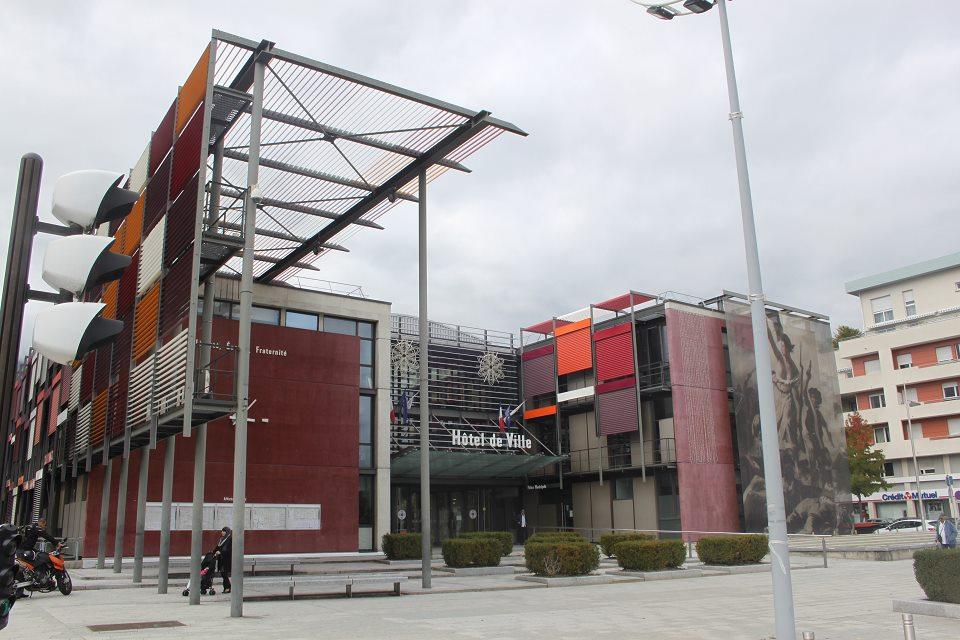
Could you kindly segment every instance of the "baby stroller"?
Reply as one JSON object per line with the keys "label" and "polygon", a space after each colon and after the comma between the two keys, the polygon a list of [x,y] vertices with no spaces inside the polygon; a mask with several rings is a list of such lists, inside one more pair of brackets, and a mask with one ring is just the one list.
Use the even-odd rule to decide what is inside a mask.
{"label": "baby stroller", "polygon": [[[209,552],[202,558],[200,573],[200,595],[214,595],[215,591],[213,587],[214,574],[216,562],[216,558],[214,552]],[[191,586],[189,580],[186,587],[181,594],[188,597]]]}

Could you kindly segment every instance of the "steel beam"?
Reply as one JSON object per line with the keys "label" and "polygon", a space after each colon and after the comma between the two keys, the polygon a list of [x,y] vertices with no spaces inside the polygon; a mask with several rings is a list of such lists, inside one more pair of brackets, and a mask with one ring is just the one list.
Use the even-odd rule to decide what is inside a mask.
{"label": "steel beam", "polygon": [[142,583],[145,524],[145,516],[147,491],[149,475],[150,447],[142,447],[141,450],[137,499],[135,543],[133,574],[133,583]]}
{"label": "steel beam", "polygon": [[[256,230],[256,236],[266,237],[300,243],[306,242],[304,238],[284,232],[258,227]],[[333,243],[324,243],[318,248],[329,250],[344,252],[350,252],[349,248],[339,244]],[[221,221],[216,226],[220,228],[232,231],[242,232],[242,226],[238,224]]]}
{"label": "steel beam", "polygon": [[[343,214],[339,214],[317,208],[295,203],[287,202],[270,198],[261,198],[259,202],[260,207],[268,207],[286,210],[324,218],[335,221],[340,219]],[[227,197],[239,198],[243,198],[243,191],[229,187],[221,187],[222,194]],[[381,230],[384,228],[375,222],[357,219],[353,224]]]}
{"label": "steel beam", "polygon": [[237,401],[233,463],[234,479],[233,485],[232,542],[232,567],[237,569],[233,574],[231,597],[231,617],[241,617],[243,612],[243,573],[245,530],[245,505],[247,462],[247,422],[249,402],[249,377],[251,318],[253,295],[254,241],[255,237],[260,159],[260,143],[266,58],[262,55],[255,59],[252,108],[250,120],[249,155],[247,159],[247,186],[244,196],[244,246],[239,297],[239,331],[237,347]]}
{"label": "steel beam", "polygon": [[428,355],[429,331],[427,288],[427,242],[426,173],[427,167],[423,167],[418,178],[419,212],[418,218],[419,224],[418,242],[419,264],[419,338],[420,360],[419,368],[420,418],[420,481],[421,487],[420,512],[422,547],[422,587],[426,589],[431,588],[432,553],[429,448],[430,409],[429,404],[429,359]]}
{"label": "steel beam", "polygon": [[173,481],[175,458],[176,435],[165,439],[165,448],[162,487],[162,498],[160,524],[160,543],[158,577],[158,594],[166,594],[168,590],[170,543],[170,524],[172,505]]}
{"label": "steel beam", "polygon": [[308,254],[316,244],[329,241],[384,200],[392,196],[396,191],[415,179],[424,171],[439,160],[490,125],[488,112],[481,111],[455,129],[419,158],[410,163],[382,185],[378,187],[335,220],[313,235],[304,246],[291,252],[279,263],[270,268],[257,278],[257,282],[270,282]]}
{"label": "steel beam", "polygon": [[101,504],[98,537],[98,551],[96,569],[105,569],[105,560],[107,531],[109,516],[109,508],[111,492],[111,486],[113,462],[113,458],[108,458],[102,481],[101,490]]}
{"label": "steel beam", "polygon": [[124,526],[126,506],[129,463],[129,456],[122,456],[121,461],[120,479],[118,491],[115,532],[114,556],[113,573],[121,573],[122,569]]}

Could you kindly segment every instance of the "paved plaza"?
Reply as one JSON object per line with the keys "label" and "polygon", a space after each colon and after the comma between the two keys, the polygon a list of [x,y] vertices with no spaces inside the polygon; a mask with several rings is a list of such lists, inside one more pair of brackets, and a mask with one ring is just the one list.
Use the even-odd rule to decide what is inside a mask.
{"label": "paved plaza", "polygon": [[[416,580],[405,583],[402,597],[382,596],[246,602],[244,619],[229,619],[229,596],[216,595],[191,608],[178,591],[160,597],[153,588],[82,588],[69,597],[48,593],[17,604],[3,637],[20,640],[95,638],[274,638],[431,639],[518,639],[655,638],[754,639],[769,638],[772,629],[771,584],[769,573],[719,576],[654,582],[633,582],[560,588],[546,588],[515,580],[513,576],[447,577],[437,573],[434,594],[421,594]],[[891,610],[891,599],[923,597],[912,575],[912,561],[876,562],[836,559],[828,569],[813,567],[793,571],[799,630],[815,630],[817,640],[902,639],[899,616]],[[960,638],[960,621],[916,617],[919,640]],[[89,625],[155,622],[178,622],[172,627],[127,631],[94,631]],[[96,581],[80,578],[77,586],[88,587]],[[102,586],[123,584],[107,579]]]}

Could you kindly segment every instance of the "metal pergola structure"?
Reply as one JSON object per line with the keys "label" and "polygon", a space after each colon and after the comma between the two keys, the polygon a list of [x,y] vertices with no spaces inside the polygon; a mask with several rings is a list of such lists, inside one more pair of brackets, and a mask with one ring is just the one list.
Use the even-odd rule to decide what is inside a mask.
{"label": "metal pergola structure", "polygon": [[[383,229],[378,220],[399,201],[417,202],[420,210],[420,349],[426,354],[426,184],[449,170],[468,172],[462,161],[504,132],[527,135],[515,125],[492,117],[489,111],[473,111],[286,51],[265,40],[259,42],[214,30],[209,48],[202,141],[205,148],[197,182],[199,191],[188,329],[194,342],[199,332],[200,354],[188,351],[186,391],[181,424],[186,435],[198,424],[194,476],[194,513],[191,580],[199,580],[206,431],[202,400],[195,396],[204,368],[211,366],[213,280],[219,271],[240,274],[240,332],[237,348],[234,477],[233,564],[243,567],[246,442],[250,323],[253,282],[288,281],[329,251],[347,250],[342,244],[361,228]],[[242,570],[233,585],[231,616],[242,615]],[[428,443],[421,443],[423,496],[429,496]],[[204,315],[197,327],[199,284],[203,283]],[[429,548],[424,555],[424,587],[430,587]],[[420,378],[421,398],[429,398],[425,366]],[[161,543],[161,557],[169,553],[169,540]],[[199,592],[191,591],[191,602],[199,602]],[[430,415],[425,402],[421,412]]]}

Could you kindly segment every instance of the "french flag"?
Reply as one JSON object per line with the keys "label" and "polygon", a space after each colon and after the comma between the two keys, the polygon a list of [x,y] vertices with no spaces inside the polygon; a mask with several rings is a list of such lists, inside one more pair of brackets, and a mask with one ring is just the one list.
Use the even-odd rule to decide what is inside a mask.
{"label": "french flag", "polygon": [[499,413],[498,424],[500,432],[506,432],[506,423],[507,417],[504,410],[502,404],[499,408]]}

